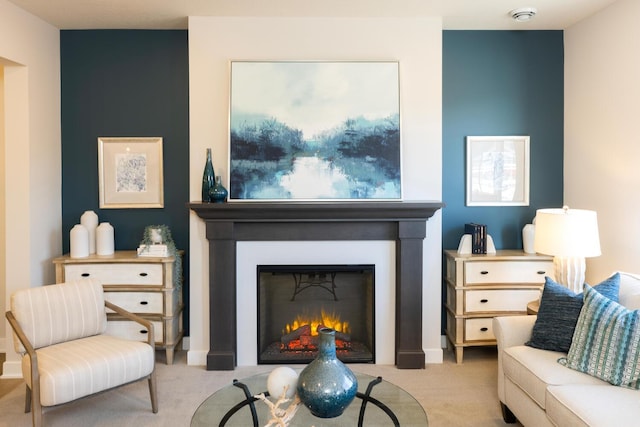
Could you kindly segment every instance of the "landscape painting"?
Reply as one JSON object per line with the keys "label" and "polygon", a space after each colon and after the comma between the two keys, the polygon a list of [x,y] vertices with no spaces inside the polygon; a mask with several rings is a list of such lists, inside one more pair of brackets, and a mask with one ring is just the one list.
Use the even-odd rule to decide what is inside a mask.
{"label": "landscape painting", "polygon": [[401,166],[399,76],[399,62],[276,62],[232,61],[231,67],[229,201],[285,200],[401,200]]}

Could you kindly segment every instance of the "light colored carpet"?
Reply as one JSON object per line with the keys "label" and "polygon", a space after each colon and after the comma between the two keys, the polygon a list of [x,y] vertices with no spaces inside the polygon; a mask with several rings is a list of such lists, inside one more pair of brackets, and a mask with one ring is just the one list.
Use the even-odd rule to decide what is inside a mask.
{"label": "light colored carpet", "polygon": [[[151,411],[147,383],[141,382],[58,407],[45,409],[44,420],[46,427],[86,427],[90,426],[145,427],[149,426],[188,427],[193,414],[201,403],[211,394],[221,388],[231,384],[233,380],[272,370],[276,366],[240,367],[233,371],[207,371],[202,367],[186,366],[186,351],[177,352],[174,365],[168,366],[164,364],[164,353],[159,350],[157,360],[159,412],[155,415]],[[465,361],[460,366],[456,364],[452,353],[446,352],[444,364],[430,364],[423,370],[399,370],[392,366],[349,364],[352,370],[375,376],[380,375],[384,380],[394,383],[413,395],[426,411],[430,427],[495,426],[507,426],[502,420],[496,387],[497,359],[495,348],[472,348],[465,351]],[[0,427],[27,427],[31,425],[31,415],[24,413],[24,383],[6,379],[0,381]]]}

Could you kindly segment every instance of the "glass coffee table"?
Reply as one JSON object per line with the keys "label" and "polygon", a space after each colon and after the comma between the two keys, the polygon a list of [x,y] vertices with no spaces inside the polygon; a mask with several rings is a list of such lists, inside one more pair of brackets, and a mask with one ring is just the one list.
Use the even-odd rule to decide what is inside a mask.
{"label": "glass coffee table", "polygon": [[[399,387],[380,378],[354,372],[358,381],[358,395],[341,416],[333,419],[325,419],[314,417],[304,405],[300,405],[289,427],[307,427],[352,426],[381,427],[393,426],[412,427],[428,427],[428,420],[424,410],[414,397]],[[191,427],[217,426],[240,427],[264,426],[270,419],[269,409],[265,403],[251,396],[266,392],[266,385],[269,372],[242,379],[214,393],[201,404],[192,417]],[[282,406],[287,407],[289,402]]]}

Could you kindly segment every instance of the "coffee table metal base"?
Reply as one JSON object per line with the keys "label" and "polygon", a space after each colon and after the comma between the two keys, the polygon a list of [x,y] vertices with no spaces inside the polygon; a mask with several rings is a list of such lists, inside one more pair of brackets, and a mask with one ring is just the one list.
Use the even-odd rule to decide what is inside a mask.
{"label": "coffee table metal base", "polygon": [[[366,393],[357,392],[355,396],[362,400],[358,421],[358,427],[362,427],[367,403],[370,402],[374,404],[384,411],[389,417],[395,427],[401,426],[396,416],[388,407],[378,400],[370,396],[373,387],[383,381],[381,377],[377,377],[371,381],[367,387]],[[245,400],[237,404],[226,413],[218,426],[224,427],[232,416],[243,407],[248,405],[252,414],[253,427],[260,427],[258,420],[257,412],[254,403],[259,399],[254,396],[246,385],[240,381],[234,380],[233,385],[242,389],[245,395]],[[269,397],[269,392],[264,392],[265,396]]]}
{"label": "coffee table metal base", "polygon": [[[329,419],[316,418],[303,406],[299,408],[290,426],[313,426],[317,427],[355,425],[361,427],[388,426],[419,427],[428,426],[426,414],[418,402],[410,395],[400,388],[377,377],[356,373],[360,391],[366,386],[365,392],[358,391],[357,396],[361,401],[361,405],[351,404],[340,417]],[[267,406],[255,401],[259,400],[251,390],[264,390],[268,374],[261,374],[240,381],[234,380],[233,385],[224,388],[215,393],[202,403],[192,418],[191,427],[212,426],[228,427],[235,426],[247,427],[251,426],[258,427],[267,423],[270,417]],[[378,384],[376,390],[377,397],[370,396]],[[269,392],[263,392],[267,397]]]}

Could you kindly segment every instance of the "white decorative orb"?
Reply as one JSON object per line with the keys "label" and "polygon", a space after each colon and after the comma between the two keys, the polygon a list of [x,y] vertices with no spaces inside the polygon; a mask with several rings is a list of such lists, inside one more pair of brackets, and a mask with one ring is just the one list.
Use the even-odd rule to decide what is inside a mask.
{"label": "white decorative orb", "polygon": [[276,400],[283,396],[284,389],[288,386],[286,394],[286,398],[292,398],[296,392],[298,377],[298,373],[290,367],[277,367],[269,375],[267,381],[267,389],[271,397]]}

